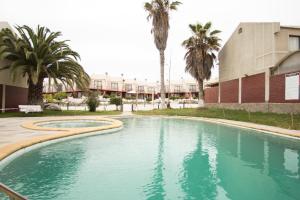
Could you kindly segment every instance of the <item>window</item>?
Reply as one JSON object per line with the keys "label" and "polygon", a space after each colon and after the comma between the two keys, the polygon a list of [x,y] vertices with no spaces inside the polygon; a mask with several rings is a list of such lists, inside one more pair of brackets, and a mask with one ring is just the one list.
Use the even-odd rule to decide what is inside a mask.
{"label": "window", "polygon": [[111,84],[111,89],[114,90],[118,90],[118,84],[119,83],[113,82]]}
{"label": "window", "polygon": [[196,92],[196,85],[189,85],[189,91],[192,92]]}
{"label": "window", "polygon": [[287,74],[285,77],[285,100],[298,100],[299,98],[299,73],[295,73],[293,74]]}
{"label": "window", "polygon": [[300,36],[290,36],[289,39],[289,50],[291,51],[295,51],[300,50]]}
{"label": "window", "polygon": [[181,86],[180,85],[176,85],[174,88],[174,92],[181,92]]}
{"label": "window", "polygon": [[132,84],[125,84],[125,90],[126,92],[131,91],[132,91]]}
{"label": "window", "polygon": [[94,88],[98,89],[102,89],[102,81],[100,80],[95,80],[94,83]]}
{"label": "window", "polygon": [[148,91],[149,93],[153,93],[154,89],[153,87],[148,87]]}
{"label": "window", "polygon": [[138,92],[144,92],[144,86],[138,86]]}

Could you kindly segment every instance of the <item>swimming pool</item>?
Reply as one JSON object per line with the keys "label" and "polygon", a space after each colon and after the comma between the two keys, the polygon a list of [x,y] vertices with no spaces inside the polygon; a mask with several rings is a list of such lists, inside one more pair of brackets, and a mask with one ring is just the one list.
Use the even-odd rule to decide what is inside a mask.
{"label": "swimming pool", "polygon": [[116,133],[82,138],[57,143],[33,150],[15,159],[0,171],[0,181],[33,200],[38,199],[48,200],[91,199],[135,200],[144,199],[151,200],[172,199],[263,199],[299,199],[300,193],[300,142],[293,139],[284,138],[253,131],[204,122],[176,119],[167,119],[154,117],[121,119],[124,123],[124,129]]}

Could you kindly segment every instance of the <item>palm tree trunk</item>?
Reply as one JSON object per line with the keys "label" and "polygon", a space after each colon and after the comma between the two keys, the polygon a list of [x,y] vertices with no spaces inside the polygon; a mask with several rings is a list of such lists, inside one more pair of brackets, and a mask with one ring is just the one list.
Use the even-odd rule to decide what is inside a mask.
{"label": "palm tree trunk", "polygon": [[201,79],[202,80],[198,80],[198,85],[199,89],[198,98],[199,99],[198,102],[198,106],[200,107],[204,107],[204,95],[203,84],[203,80]]}
{"label": "palm tree trunk", "polygon": [[165,88],[164,73],[164,65],[165,61],[164,50],[160,50],[160,69],[161,83],[161,87],[160,91],[161,95],[161,108],[164,109],[166,108],[165,101]]}
{"label": "palm tree trunk", "polygon": [[41,76],[38,80],[37,84],[34,84],[30,78],[29,79],[28,98],[28,104],[31,105],[43,105],[43,84],[44,78],[42,77]]}

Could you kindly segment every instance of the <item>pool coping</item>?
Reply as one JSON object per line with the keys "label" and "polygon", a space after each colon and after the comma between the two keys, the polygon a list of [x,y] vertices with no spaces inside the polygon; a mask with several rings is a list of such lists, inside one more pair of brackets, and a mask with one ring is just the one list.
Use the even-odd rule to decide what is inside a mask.
{"label": "pool coping", "polygon": [[[71,139],[77,136],[81,137],[90,135],[101,134],[107,133],[108,130],[113,131],[120,130],[123,126],[123,122],[119,120],[110,118],[100,117],[95,117],[91,118],[85,117],[79,118],[64,117],[60,118],[44,120],[36,120],[23,123],[21,126],[28,129],[40,131],[58,131],[52,134],[33,137],[29,139],[6,145],[0,148],[0,162],[7,159],[11,156],[19,151],[32,146],[39,144],[45,143],[50,141],[55,142],[60,139]],[[110,124],[100,126],[96,127],[76,128],[54,128],[37,126],[38,123],[42,123],[56,121],[67,121],[70,120],[92,120],[109,122]],[[87,134],[92,133],[94,134]]]}
{"label": "pool coping", "polygon": [[231,120],[214,118],[197,117],[187,116],[177,116],[157,115],[137,115],[137,114],[134,116],[146,117],[144,116],[153,117],[171,118],[176,119],[183,119],[201,121],[218,124],[234,127],[246,129],[249,129],[266,133],[278,136],[291,138],[300,140],[300,130],[293,130],[277,127],[272,126],[253,123],[240,121]]}

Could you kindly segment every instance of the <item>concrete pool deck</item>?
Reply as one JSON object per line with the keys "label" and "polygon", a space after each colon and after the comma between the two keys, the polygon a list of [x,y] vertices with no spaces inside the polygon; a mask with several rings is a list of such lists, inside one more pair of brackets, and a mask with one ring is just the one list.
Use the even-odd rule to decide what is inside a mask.
{"label": "concrete pool deck", "polygon": [[[92,132],[117,128],[122,127],[122,122],[114,119],[122,117],[146,117],[148,116],[136,115],[126,112],[121,115],[111,116],[75,116],[53,117],[28,117],[24,118],[20,117],[16,118],[0,118],[0,161],[19,150],[40,143],[56,139]],[[289,137],[300,138],[300,130],[292,130],[270,126],[252,123],[228,120],[208,118],[177,116],[151,116],[154,117],[173,118],[204,121],[214,123],[243,128],[251,129],[285,137]],[[70,119],[74,120],[87,119],[99,120],[106,119],[113,123],[106,126],[100,127],[78,128],[65,129],[53,128],[37,127],[34,122],[44,122],[62,120],[70,120]]]}

